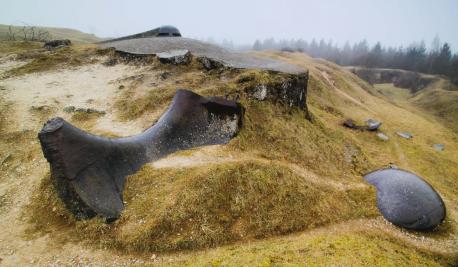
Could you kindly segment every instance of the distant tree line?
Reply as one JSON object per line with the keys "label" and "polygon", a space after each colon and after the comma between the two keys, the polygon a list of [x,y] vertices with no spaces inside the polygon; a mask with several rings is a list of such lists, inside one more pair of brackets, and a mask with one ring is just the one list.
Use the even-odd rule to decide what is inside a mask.
{"label": "distant tree line", "polygon": [[366,40],[351,45],[348,41],[342,48],[331,41],[327,42],[323,40],[318,42],[314,39],[310,42],[301,39],[297,40],[283,40],[277,41],[273,38],[262,40],[264,41],[256,40],[253,46],[253,50],[272,50],[295,51],[304,52],[313,57],[323,58],[344,66],[360,66],[370,68],[392,68],[432,74],[446,75],[456,84],[458,84],[458,53],[453,54],[448,43],[442,43],[437,36],[433,41],[430,49],[427,49],[424,42],[415,42],[407,47],[384,47],[379,41],[371,48]]}

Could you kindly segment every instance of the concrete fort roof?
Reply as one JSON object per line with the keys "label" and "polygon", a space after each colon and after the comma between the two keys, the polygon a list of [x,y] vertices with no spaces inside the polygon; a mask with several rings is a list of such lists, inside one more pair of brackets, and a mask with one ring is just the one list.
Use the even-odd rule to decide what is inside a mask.
{"label": "concrete fort roof", "polygon": [[205,57],[219,61],[228,67],[250,69],[263,69],[289,73],[296,74],[307,72],[306,70],[297,66],[276,60],[258,56],[247,53],[229,51],[221,47],[196,40],[188,38],[166,37],[156,38],[158,37],[151,37],[147,38],[139,38],[109,41],[99,45],[106,48],[113,47],[118,51],[134,54],[143,55],[153,55],[174,50],[189,50],[194,56],[201,57]]}

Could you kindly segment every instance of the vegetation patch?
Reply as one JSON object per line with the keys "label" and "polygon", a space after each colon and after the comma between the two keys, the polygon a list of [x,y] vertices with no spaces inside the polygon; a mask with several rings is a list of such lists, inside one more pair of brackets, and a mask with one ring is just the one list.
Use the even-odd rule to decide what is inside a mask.
{"label": "vegetation patch", "polygon": [[443,255],[418,248],[374,230],[349,232],[345,230],[334,232],[327,233],[313,233],[265,240],[248,244],[243,246],[237,245],[228,246],[181,258],[170,265],[174,266],[281,266],[285,265],[290,266],[455,266],[458,261],[458,255]]}
{"label": "vegetation patch", "polygon": [[[156,251],[190,249],[214,246],[239,240],[265,237],[293,232],[354,218],[378,216],[375,204],[375,191],[369,187],[361,189],[341,190],[328,186],[319,186],[311,183],[286,168],[275,165],[250,162],[244,162],[183,169],[157,169],[147,166],[134,175],[128,178],[124,196],[126,207],[120,220],[110,225],[106,224],[98,219],[77,222],[68,214],[52,188],[49,176],[44,179],[39,191],[33,198],[29,207],[34,228],[30,231],[44,233],[65,229],[71,236],[103,247],[120,248],[127,251]],[[43,213],[52,207],[53,212]]]}
{"label": "vegetation patch", "polygon": [[21,54],[23,53],[33,51],[31,50],[41,49],[43,45],[44,44],[39,42],[35,42],[9,41],[0,41],[0,54],[7,54],[5,55],[12,54]]}
{"label": "vegetation patch", "polygon": [[29,61],[28,63],[19,67],[9,70],[4,74],[6,77],[19,76],[27,74],[61,69],[70,67],[74,67],[97,62],[96,57],[109,52],[110,51],[105,49],[103,50],[99,49],[94,45],[79,45],[75,46],[63,47],[48,51],[41,48],[21,51],[19,48],[16,52],[18,60],[25,60]]}

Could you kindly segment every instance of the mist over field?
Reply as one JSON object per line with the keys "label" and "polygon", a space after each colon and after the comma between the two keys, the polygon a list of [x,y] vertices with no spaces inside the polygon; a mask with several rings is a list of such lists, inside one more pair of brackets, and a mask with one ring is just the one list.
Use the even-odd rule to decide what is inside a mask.
{"label": "mist over field", "polygon": [[355,43],[365,39],[372,45],[379,41],[388,46],[407,46],[414,41],[425,41],[428,46],[436,35],[451,45],[453,50],[458,48],[458,34],[456,33],[458,2],[453,0],[429,1],[425,0],[385,1],[379,0],[371,1],[357,0],[341,1],[337,0],[315,1],[288,0],[284,1],[263,0],[247,1],[242,0],[224,1],[200,0],[196,1],[155,1],[141,0],[133,1],[109,0],[95,1],[86,0],[78,1],[67,1],[45,0],[39,2],[23,0],[12,1],[1,0],[0,24],[20,25],[24,23],[32,25],[73,28],[102,37],[117,37],[147,30],[165,24],[170,24],[179,28],[184,36],[202,39],[210,38],[220,43],[226,40],[238,45],[252,45],[257,38],[261,40],[269,38],[284,39],[331,40],[342,47],[346,42]]}

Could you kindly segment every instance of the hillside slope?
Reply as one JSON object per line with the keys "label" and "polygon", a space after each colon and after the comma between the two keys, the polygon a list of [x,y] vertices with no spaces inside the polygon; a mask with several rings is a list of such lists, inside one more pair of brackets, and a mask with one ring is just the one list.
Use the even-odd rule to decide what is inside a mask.
{"label": "hillside slope", "polygon": [[436,116],[448,126],[458,132],[458,87],[450,84],[450,82],[441,78],[439,81],[435,83],[414,95],[409,100],[410,102],[419,107]]}
{"label": "hillside slope", "polygon": [[411,104],[422,109],[428,113],[435,115],[439,120],[452,129],[457,130],[458,124],[458,86],[453,84],[443,76],[419,73],[408,71],[393,69],[346,67],[349,70],[357,75],[364,80],[374,85],[378,91],[392,101],[402,105],[407,105]]}
{"label": "hillside slope", "polygon": [[[82,44],[90,43],[94,43],[104,40],[92,34],[85,33],[77,30],[66,28],[47,27],[43,27],[37,26],[36,31],[41,30],[49,32],[50,36],[50,39],[70,39],[72,42]],[[9,25],[0,24],[0,41],[8,40],[9,34]],[[17,41],[23,40],[23,35],[22,30],[23,26],[12,26],[12,31],[15,36]]]}
{"label": "hillside slope", "polygon": [[[305,111],[268,101],[260,101],[246,97],[241,89],[247,85],[269,84],[283,78],[282,74],[256,70],[241,70],[207,71],[196,62],[178,67],[152,62],[124,61],[108,50],[100,50],[92,46],[74,46],[46,54],[45,59],[37,50],[25,52],[15,60],[3,53],[0,63],[0,71],[6,73],[0,81],[0,177],[0,220],[1,258],[6,266],[30,264],[41,265],[100,265],[127,266],[131,265],[256,266],[298,265],[327,266],[374,266],[399,265],[453,266],[458,263],[458,185],[458,135],[431,115],[406,102],[404,106],[392,101],[350,72],[334,64],[298,53],[263,52],[256,55],[282,60],[309,70],[308,105],[312,119],[307,121]],[[126,136],[138,133],[154,122],[167,107],[177,88],[186,88],[203,95],[226,95],[231,98],[238,96],[246,109],[243,130],[227,145],[211,146],[178,152],[143,167],[140,171],[128,178],[124,198],[126,208],[118,221],[108,225],[98,218],[87,221],[76,221],[55,194],[49,178],[49,167],[42,155],[36,134],[47,119],[57,115],[92,133],[108,136]],[[405,231],[386,222],[376,208],[375,190],[361,178],[366,172],[393,164],[423,176],[443,196],[448,212],[445,223],[432,232]],[[381,130],[391,138],[387,141],[380,141],[374,133],[351,130],[340,126],[347,117],[360,122],[370,117],[383,122]],[[100,109],[106,113],[64,112],[66,106]],[[408,131],[414,135],[414,139],[403,139],[396,135],[396,131]],[[445,144],[445,151],[437,151],[431,146],[436,143]],[[117,63],[109,68],[106,63],[115,58]]]}

